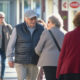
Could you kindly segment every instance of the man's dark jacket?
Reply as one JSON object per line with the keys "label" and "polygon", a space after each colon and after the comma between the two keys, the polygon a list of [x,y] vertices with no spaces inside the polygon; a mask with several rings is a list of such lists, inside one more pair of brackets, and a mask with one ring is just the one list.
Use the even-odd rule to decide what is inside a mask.
{"label": "man's dark jacket", "polygon": [[37,23],[36,26],[36,28],[33,33],[31,37],[31,35],[30,32],[27,27],[26,23],[24,23],[26,22],[22,23],[16,26],[17,36],[17,38],[15,48],[15,61],[16,63],[25,64],[37,64],[39,56],[38,58],[38,54],[37,56],[35,52],[34,49],[38,42],[40,38],[40,36],[43,30],[44,30],[43,26]]}

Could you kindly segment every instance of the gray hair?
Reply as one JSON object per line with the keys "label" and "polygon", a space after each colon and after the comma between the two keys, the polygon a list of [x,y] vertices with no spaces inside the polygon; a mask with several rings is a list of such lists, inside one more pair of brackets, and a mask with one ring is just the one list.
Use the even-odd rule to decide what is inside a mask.
{"label": "gray hair", "polygon": [[56,27],[60,28],[61,24],[59,20],[57,19],[58,18],[53,15],[49,17],[49,20],[54,24],[55,24]]}

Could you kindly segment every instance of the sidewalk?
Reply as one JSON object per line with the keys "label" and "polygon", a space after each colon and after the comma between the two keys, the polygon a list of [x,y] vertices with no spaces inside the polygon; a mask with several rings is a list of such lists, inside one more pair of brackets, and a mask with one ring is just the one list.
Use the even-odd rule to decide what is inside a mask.
{"label": "sidewalk", "polygon": [[17,80],[17,76],[16,72],[14,68],[9,68],[8,64],[6,62],[6,67],[5,71],[4,80]]}
{"label": "sidewalk", "polygon": [[[19,80],[17,79],[17,75],[15,69],[16,68],[9,68],[7,61],[6,59],[6,65],[4,77],[4,80]],[[0,63],[1,63],[1,62],[0,61]],[[0,66],[1,66],[1,65],[0,64]]]}

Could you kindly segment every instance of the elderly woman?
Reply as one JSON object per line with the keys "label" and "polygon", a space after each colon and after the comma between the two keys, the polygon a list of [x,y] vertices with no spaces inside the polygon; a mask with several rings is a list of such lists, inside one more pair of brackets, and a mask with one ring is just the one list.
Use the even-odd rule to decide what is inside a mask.
{"label": "elderly woman", "polygon": [[46,79],[47,80],[56,80],[56,72],[57,64],[59,53],[59,51],[54,41],[53,40],[51,35],[48,30],[49,30],[53,33],[51,34],[54,34],[55,37],[58,43],[58,44],[60,47],[61,49],[63,38],[64,40],[64,35],[60,30],[60,23],[56,17],[54,16],[50,16],[48,20],[47,27],[47,29],[43,31],[43,32],[40,38],[39,42],[36,47],[35,50],[38,56],[39,54],[40,57],[38,62],[38,66],[43,67]]}
{"label": "elderly woman", "polygon": [[74,26],[75,24],[75,29],[72,31],[66,34],[64,38],[62,49],[60,54],[59,59],[57,70],[57,72],[56,76],[58,80],[80,80],[80,12],[78,12],[75,16],[73,20]]}
{"label": "elderly woman", "polygon": [[8,24],[5,22],[5,14],[2,12],[0,12],[0,49],[1,63],[1,71],[0,80],[3,80],[5,68],[5,64],[6,54],[5,54],[7,46],[10,36],[10,35],[12,31],[12,27]]}

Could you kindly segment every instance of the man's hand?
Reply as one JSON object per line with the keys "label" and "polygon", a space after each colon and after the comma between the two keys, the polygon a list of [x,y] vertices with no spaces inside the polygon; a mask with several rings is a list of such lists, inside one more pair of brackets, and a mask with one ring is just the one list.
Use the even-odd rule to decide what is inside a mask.
{"label": "man's hand", "polygon": [[14,62],[13,61],[9,61],[8,64],[10,68],[13,68],[14,66]]}

